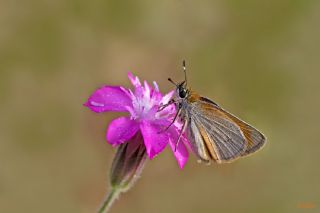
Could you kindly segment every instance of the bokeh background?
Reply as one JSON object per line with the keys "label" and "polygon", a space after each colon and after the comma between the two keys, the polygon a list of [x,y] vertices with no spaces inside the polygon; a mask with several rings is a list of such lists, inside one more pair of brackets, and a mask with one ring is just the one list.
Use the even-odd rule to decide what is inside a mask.
{"label": "bokeh background", "polygon": [[320,84],[320,2],[308,0],[257,1],[215,0],[194,1],[186,0],[163,1],[85,0],[47,0],[7,1],[0,1],[0,212],[95,212],[108,189],[108,172],[115,150],[105,142],[105,133],[108,123],[120,114],[111,113],[95,114],[82,106],[88,96],[98,87],[106,84],[130,86],[126,72],[131,71],[141,78],[150,81],[156,80],[164,93],[173,89],[166,77],[182,80],[181,63],[183,58],[187,60],[189,82],[194,90],[214,100],[228,110],[260,129],[268,137],[268,144],[257,154],[228,165],[205,165],[197,163],[195,157],[191,157],[184,169],[180,170],[169,148],[153,160],[148,162],[137,184],[116,202],[111,212],[209,212],[320,212],[319,132]]}

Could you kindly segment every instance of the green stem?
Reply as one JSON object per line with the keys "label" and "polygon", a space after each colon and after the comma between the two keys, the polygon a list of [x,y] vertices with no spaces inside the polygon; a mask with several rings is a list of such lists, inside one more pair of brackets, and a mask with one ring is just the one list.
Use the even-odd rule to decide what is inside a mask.
{"label": "green stem", "polygon": [[118,196],[120,193],[120,191],[115,187],[111,189],[111,190],[102,204],[101,208],[99,209],[98,213],[104,213],[108,212],[108,211],[111,207],[115,200]]}

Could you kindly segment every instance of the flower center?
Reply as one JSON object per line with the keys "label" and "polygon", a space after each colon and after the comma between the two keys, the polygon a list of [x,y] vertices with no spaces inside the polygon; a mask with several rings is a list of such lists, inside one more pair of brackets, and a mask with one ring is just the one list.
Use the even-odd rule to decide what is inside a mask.
{"label": "flower center", "polygon": [[146,93],[143,93],[139,96],[135,96],[132,101],[133,107],[133,113],[131,113],[131,115],[134,119],[139,120],[145,120],[145,119],[149,120],[153,120],[155,117],[155,113],[157,112],[157,108],[158,108],[157,102],[150,94]]}

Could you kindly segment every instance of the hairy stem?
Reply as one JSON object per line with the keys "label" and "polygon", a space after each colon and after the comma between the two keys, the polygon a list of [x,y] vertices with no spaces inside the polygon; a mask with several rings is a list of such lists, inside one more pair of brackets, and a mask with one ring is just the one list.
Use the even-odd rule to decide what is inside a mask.
{"label": "hairy stem", "polygon": [[115,187],[113,187],[102,204],[101,208],[99,209],[98,213],[105,213],[109,211],[109,210],[120,193],[120,190]]}

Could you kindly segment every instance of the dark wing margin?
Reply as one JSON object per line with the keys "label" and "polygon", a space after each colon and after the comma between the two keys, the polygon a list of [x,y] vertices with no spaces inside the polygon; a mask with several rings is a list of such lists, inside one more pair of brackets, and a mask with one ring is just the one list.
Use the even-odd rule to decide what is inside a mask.
{"label": "dark wing margin", "polygon": [[200,97],[200,99],[201,101],[210,103],[216,106],[220,106],[218,104],[209,99],[205,97]]}

